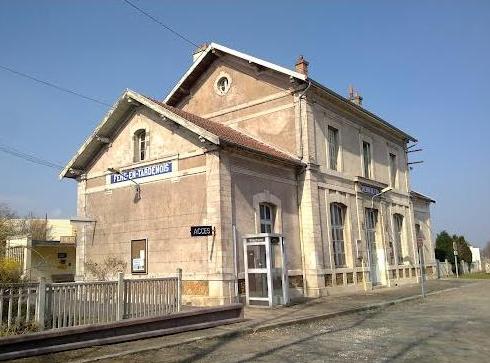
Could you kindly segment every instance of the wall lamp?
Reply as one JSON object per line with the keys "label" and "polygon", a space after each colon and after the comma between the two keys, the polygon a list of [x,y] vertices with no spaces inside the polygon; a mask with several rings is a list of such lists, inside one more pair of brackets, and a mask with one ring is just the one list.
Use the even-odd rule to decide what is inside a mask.
{"label": "wall lamp", "polygon": [[372,199],[372,208],[374,208],[374,198],[378,197],[394,189],[391,187],[387,187],[385,188],[384,188],[378,193],[372,196],[371,201]]}
{"label": "wall lamp", "polygon": [[123,175],[119,169],[113,168],[108,168],[107,170],[112,173],[117,174],[123,177],[125,179],[123,180],[128,180],[135,184],[135,187],[136,191],[134,200],[138,202],[141,198],[141,189],[140,184],[135,181],[132,179],[130,179]]}

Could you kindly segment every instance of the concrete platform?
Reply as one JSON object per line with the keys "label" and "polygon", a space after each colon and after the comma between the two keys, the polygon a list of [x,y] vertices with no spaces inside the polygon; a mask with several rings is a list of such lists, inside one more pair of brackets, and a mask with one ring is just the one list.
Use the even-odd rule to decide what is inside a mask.
{"label": "concrete platform", "polygon": [[[270,309],[245,307],[245,321],[240,323],[193,331],[158,338],[146,339],[124,343],[76,350],[39,357],[29,358],[15,361],[19,363],[68,362],[86,363],[107,360],[117,361],[119,357],[161,349],[179,346],[184,344],[217,338],[238,337],[255,332],[271,330],[278,327],[313,321],[321,319],[327,319],[355,313],[361,311],[381,309],[388,306],[409,301],[420,299],[420,284],[411,284],[342,296],[332,296],[315,299],[307,300],[300,304]],[[426,290],[429,296],[471,285],[471,282],[460,280],[432,280],[427,283]]]}

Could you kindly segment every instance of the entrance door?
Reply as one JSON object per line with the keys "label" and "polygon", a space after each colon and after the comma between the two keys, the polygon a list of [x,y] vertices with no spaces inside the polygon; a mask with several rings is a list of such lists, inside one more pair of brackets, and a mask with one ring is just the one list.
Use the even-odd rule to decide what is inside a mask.
{"label": "entrance door", "polygon": [[247,305],[264,306],[268,307],[288,303],[288,282],[286,266],[286,259],[284,247],[284,238],[278,235],[267,233],[261,233],[261,234],[245,236],[244,241],[245,281],[246,287],[246,297]]}
{"label": "entrance door", "polygon": [[381,283],[381,272],[379,264],[379,258],[384,256],[379,256],[380,250],[378,247],[376,239],[377,219],[377,209],[366,208],[365,215],[365,219],[366,239],[368,248],[370,255],[370,275],[372,284],[376,285]]}

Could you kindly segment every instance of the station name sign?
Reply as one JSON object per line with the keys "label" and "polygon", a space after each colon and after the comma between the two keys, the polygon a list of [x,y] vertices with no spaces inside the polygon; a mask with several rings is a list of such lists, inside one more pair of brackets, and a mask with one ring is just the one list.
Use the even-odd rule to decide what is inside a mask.
{"label": "station name sign", "polygon": [[377,187],[364,184],[360,184],[360,191],[366,194],[373,196],[379,194],[381,191],[381,189]]}
{"label": "station name sign", "polygon": [[205,236],[209,236],[213,235],[213,227],[211,226],[191,226],[191,235],[192,237]]}
{"label": "station name sign", "polygon": [[140,167],[123,171],[119,174],[111,174],[111,184],[117,183],[125,181],[163,174],[172,172],[172,161],[165,162],[146,166]]}

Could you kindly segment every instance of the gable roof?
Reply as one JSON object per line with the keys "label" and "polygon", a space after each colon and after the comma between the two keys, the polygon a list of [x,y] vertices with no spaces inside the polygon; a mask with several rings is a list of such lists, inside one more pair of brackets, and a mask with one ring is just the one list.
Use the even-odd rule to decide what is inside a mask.
{"label": "gable roof", "polygon": [[249,62],[275,71],[298,80],[312,85],[336,100],[352,111],[368,118],[376,124],[393,132],[408,141],[416,142],[416,139],[378,116],[362,107],[355,104],[349,100],[318,82],[303,74],[275,64],[252,56],[232,49],[216,43],[210,43],[202,53],[184,74],[175,86],[165,98],[164,103],[171,105],[175,105],[180,99],[186,96],[191,85],[195,82],[214,60],[218,58],[220,52],[225,53],[240,58]]}
{"label": "gable roof", "polygon": [[210,142],[216,145],[227,145],[240,148],[267,157],[298,165],[304,164],[299,158],[275,147],[264,143],[256,139],[230,127],[195,115],[173,107],[151,98],[130,90],[126,90],[87,139],[61,172],[60,177],[74,178],[80,175],[94,158],[111,138],[113,134],[134,108],[138,106],[144,106],[173,121]]}

